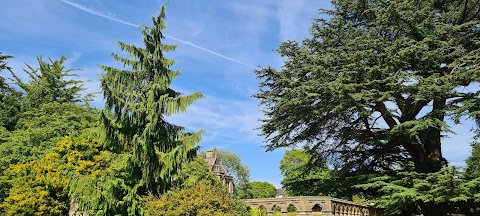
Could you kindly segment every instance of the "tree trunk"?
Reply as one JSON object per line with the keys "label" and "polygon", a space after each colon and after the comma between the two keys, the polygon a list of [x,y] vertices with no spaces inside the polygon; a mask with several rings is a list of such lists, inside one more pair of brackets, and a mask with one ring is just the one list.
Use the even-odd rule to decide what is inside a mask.
{"label": "tree trunk", "polygon": [[[441,143],[441,128],[430,127],[418,136],[416,140],[409,140],[413,142],[406,145],[404,145],[406,149],[410,154],[414,162],[416,172],[421,173],[434,173],[440,171],[445,164],[442,156]],[[447,216],[449,211],[448,205],[431,203],[426,203],[420,206],[424,216]],[[432,113],[434,112],[435,117],[442,121],[444,120],[444,114],[441,110],[444,108],[446,100],[442,99],[434,100]]]}
{"label": "tree trunk", "polygon": [[[440,171],[443,165],[443,160],[441,148],[441,130],[434,128],[430,128],[421,140],[423,145],[423,149],[418,147],[420,154],[416,154],[421,157],[414,160],[415,166],[416,171],[420,173],[432,173]],[[425,203],[421,208],[423,216],[448,216],[448,209],[446,204]]]}
{"label": "tree trunk", "polygon": [[[440,171],[444,164],[442,155],[441,146],[441,137],[440,135],[441,131],[437,129],[431,128],[427,132],[423,133],[423,138],[420,139],[421,144],[413,140],[404,140],[409,143],[404,145],[405,148],[409,153],[413,160],[415,167],[415,171],[419,173],[432,173]],[[420,206],[423,216],[447,216],[449,211],[446,205],[431,203],[425,203]]]}
{"label": "tree trunk", "polygon": [[430,135],[433,133],[438,133],[438,136],[430,136],[426,135],[424,140],[422,140],[423,148],[419,147],[414,148],[414,152],[409,152],[414,161],[415,167],[416,172],[423,173],[432,173],[440,171],[444,164],[443,162],[444,160],[442,156],[440,131],[436,129],[430,129],[432,132],[427,133]]}

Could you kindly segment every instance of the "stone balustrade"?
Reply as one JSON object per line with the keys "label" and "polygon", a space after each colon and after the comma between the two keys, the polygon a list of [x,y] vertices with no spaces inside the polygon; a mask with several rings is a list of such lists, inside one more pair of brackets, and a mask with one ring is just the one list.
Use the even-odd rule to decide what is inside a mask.
{"label": "stone balustrade", "polygon": [[296,197],[273,198],[253,199],[249,199],[243,200],[251,207],[259,209],[263,208],[267,211],[267,216],[273,215],[275,209],[279,209],[282,215],[294,215],[292,214],[288,214],[287,210],[289,205],[293,205],[296,209],[296,216],[330,216],[334,215],[345,216],[377,216],[381,214],[380,210],[371,207],[367,205],[358,204],[353,202],[335,198],[324,196],[300,196]]}

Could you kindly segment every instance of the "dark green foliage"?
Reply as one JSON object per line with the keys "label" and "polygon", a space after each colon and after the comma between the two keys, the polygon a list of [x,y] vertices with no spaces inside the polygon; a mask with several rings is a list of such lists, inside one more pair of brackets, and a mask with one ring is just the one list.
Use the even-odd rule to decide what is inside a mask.
{"label": "dark green foliage", "polygon": [[133,178],[139,181],[144,191],[148,190],[156,194],[166,191],[174,174],[179,170],[180,164],[192,158],[196,151],[200,133],[192,134],[182,132],[183,128],[166,122],[164,117],[183,111],[196,100],[203,96],[198,92],[191,95],[183,95],[170,88],[171,81],[179,75],[179,71],[175,71],[168,69],[175,61],[164,58],[163,52],[173,51],[175,46],[162,43],[163,36],[161,31],[165,28],[164,19],[164,7],[158,17],[152,18],[153,27],[142,27],[145,49],[119,42],[120,48],[130,54],[132,60],[113,54],[114,59],[133,69],[129,71],[105,66],[100,66],[105,72],[101,79],[102,88],[106,103],[105,110],[101,116],[106,130],[108,141],[112,146],[122,146],[133,153],[131,162]]}
{"label": "dark green foliage", "polygon": [[282,211],[281,207],[280,207],[276,205],[274,205],[271,210],[273,211],[273,213],[277,215],[282,212]]}
{"label": "dark green foliage", "polygon": [[[265,106],[266,118],[262,127],[263,134],[268,136],[269,149],[300,144],[321,155],[342,162],[343,167],[353,170],[389,170],[400,165],[406,160],[413,160],[416,170],[420,172],[437,172],[445,162],[441,150],[441,134],[450,131],[445,119],[452,118],[458,123],[462,117],[476,117],[479,91],[462,88],[480,80],[479,63],[478,57],[480,44],[475,38],[480,33],[477,27],[479,3],[470,2],[464,6],[462,0],[436,1],[393,1],[379,0],[371,1],[337,0],[332,2],[335,9],[323,12],[330,16],[329,20],[317,19],[312,25],[311,38],[305,39],[301,45],[292,41],[281,44],[277,52],[286,60],[280,71],[268,67],[257,72],[262,81],[260,85],[261,91],[256,95]],[[423,109],[431,105],[433,109]]]}
{"label": "dark green foliage", "polygon": [[297,209],[293,204],[289,204],[287,208],[287,212],[296,212],[297,210]]}
{"label": "dark green foliage", "polygon": [[[44,62],[39,56],[38,61],[40,68],[35,70],[32,67],[28,66],[31,70],[29,73],[30,79],[28,82],[24,82],[20,79],[12,72],[16,82],[15,83],[23,89],[25,93],[24,97],[18,92],[10,91],[11,94],[2,94],[3,98],[11,98],[0,106],[17,107],[14,112],[6,113],[12,116],[16,121],[5,124],[12,130],[8,137],[3,138],[3,145],[0,141],[0,169],[3,170],[9,164],[14,164],[18,162],[26,162],[32,159],[38,158],[46,151],[53,146],[58,139],[67,135],[72,135],[83,128],[92,127],[97,121],[97,115],[96,110],[87,106],[76,105],[75,103],[80,101],[81,96],[80,93],[83,81],[73,79],[69,79],[72,69],[66,69],[63,65],[67,58],[63,57],[55,61],[50,60],[50,63]],[[20,108],[19,101],[27,105]]]}
{"label": "dark green foliage", "polygon": [[[301,150],[287,150],[284,156],[280,162],[280,169],[284,178],[281,182],[284,188],[290,196],[307,196],[328,195],[335,196],[335,194],[330,194],[330,192],[333,188],[327,182],[334,177],[330,174],[334,171],[327,168],[326,161],[318,162],[311,161],[312,156]],[[314,163],[317,165],[309,166]]]}
{"label": "dark green foliage", "polygon": [[[8,65],[6,61],[7,59],[12,58],[13,58],[13,56],[5,55],[3,55],[0,51],[0,71],[7,69],[7,70],[11,70],[11,69]],[[3,86],[4,82],[4,78],[0,79],[2,83]]]}
{"label": "dark green foliage", "polygon": [[0,132],[0,173],[0,184],[2,187],[0,190],[0,204],[8,194],[10,182],[16,180],[3,176],[3,171],[9,167],[18,163],[26,163],[40,158],[47,153],[54,147],[56,143],[64,137],[69,135],[73,136],[83,129],[93,127],[98,124],[98,113],[95,109],[81,106],[74,104],[66,104],[51,103],[42,105],[36,109],[23,113],[18,122],[18,129],[11,132],[4,130],[5,134]]}
{"label": "dark green foliage", "polygon": [[71,77],[75,77],[79,75],[72,73],[79,70],[77,69],[66,69],[64,65],[68,57],[63,56],[57,60],[53,60],[49,58],[49,62],[44,62],[41,56],[37,58],[39,68],[35,69],[27,64],[28,70],[24,69],[24,72],[28,74],[29,78],[28,82],[22,81],[16,74],[12,72],[16,82],[15,83],[26,93],[25,102],[29,109],[33,109],[38,107],[43,104],[54,102],[61,103],[65,103],[88,102],[91,98],[92,95],[82,96],[81,91],[85,90],[83,86],[84,81],[81,80],[71,79]]}
{"label": "dark green foliage", "polygon": [[[464,119],[478,119],[480,111],[479,88],[464,88],[480,82],[480,44],[479,40],[480,2],[464,0],[391,1],[387,0],[333,0],[333,10],[321,10],[329,19],[318,19],[313,22],[310,38],[304,39],[301,44],[292,40],[281,44],[278,49],[280,56],[286,60],[279,71],[269,67],[257,71],[258,77],[262,80],[257,98],[261,99],[266,117],[261,128],[267,138],[269,150],[287,146],[303,145],[315,156],[327,159],[344,170],[368,172],[394,171],[410,161],[414,163],[415,170],[420,173],[437,173],[446,163],[441,151],[441,138],[451,130],[446,120],[451,118],[455,124]],[[443,208],[425,207],[424,215],[445,215]]]}
{"label": "dark green foliage", "polygon": [[[3,72],[5,70],[11,71],[12,70],[11,67],[8,66],[8,64],[7,60],[14,57],[13,56],[5,55],[4,55],[0,52],[0,72]],[[0,76],[0,87],[2,90],[8,88],[8,84],[6,83],[6,79],[2,76]]]}
{"label": "dark green foliage", "polygon": [[[143,206],[142,197],[149,194],[158,195],[168,190],[175,181],[181,185],[194,184],[198,181],[218,183],[218,179],[200,162],[194,161],[191,167],[182,167],[195,156],[201,132],[195,133],[183,132],[183,128],[166,122],[164,117],[184,110],[195,100],[201,97],[200,93],[185,96],[169,87],[172,81],[180,73],[168,69],[174,61],[165,59],[162,52],[173,50],[174,46],[161,44],[164,13],[163,7],[160,15],[153,19],[154,27],[143,27],[145,49],[139,48],[119,42],[120,47],[131,54],[132,59],[127,59],[114,55],[115,59],[130,67],[130,71],[101,66],[106,71],[102,78],[102,84],[106,101],[106,109],[102,112],[103,132],[106,132],[106,141],[101,142],[96,146],[59,153],[52,150],[53,145],[65,136],[76,136],[78,132],[97,125],[98,112],[87,105],[83,106],[75,103],[89,100],[90,95],[82,96],[82,81],[64,78],[76,75],[63,66],[67,57],[62,57],[58,60],[45,62],[39,57],[39,68],[25,70],[31,80],[24,82],[8,68],[5,61],[9,56],[0,56],[0,68],[10,70],[17,85],[22,89],[24,94],[16,92],[1,79],[2,93],[0,99],[6,103],[0,105],[0,168],[2,172],[0,176],[0,205],[8,215],[27,214],[42,209],[43,214],[63,214],[71,199],[75,200],[81,209],[92,215],[141,215],[145,213]],[[5,116],[10,115],[5,108],[15,107],[13,102],[21,102],[14,122],[7,122]],[[64,167],[62,160],[69,163],[77,157],[89,157],[78,163],[79,167]],[[44,178],[55,174],[54,169],[61,169],[59,180]],[[23,172],[25,167],[28,171],[32,165],[39,173]],[[58,161],[56,155],[72,154]],[[6,175],[5,169],[14,170],[18,173]],[[23,199],[39,200],[29,203],[18,202]],[[24,181],[32,186],[22,188],[20,183]],[[54,164],[42,163],[48,158],[53,160]],[[12,94],[19,98],[5,100]],[[98,155],[89,156],[93,149]],[[93,167],[90,160],[99,162]],[[48,188],[52,180],[56,186]],[[55,193],[47,192],[53,189]]]}
{"label": "dark green foliage", "polygon": [[[68,192],[69,190],[69,196],[79,204],[79,210],[84,211],[91,215],[116,215],[120,213],[122,215],[140,215],[144,213],[143,210],[139,210],[142,206],[141,200],[142,196],[137,194],[139,188],[131,188],[132,181],[128,178],[130,174],[127,170],[126,165],[131,156],[128,154],[117,154],[113,153],[112,155],[111,162],[107,168],[102,170],[94,175],[77,175],[73,177],[69,183]],[[120,197],[124,199],[119,199]]]}
{"label": "dark green foliage", "polygon": [[266,182],[251,182],[250,184],[249,182],[250,196],[249,198],[274,198],[277,193],[275,186],[270,183]]}
{"label": "dark green foliage", "polygon": [[383,176],[370,179],[370,183],[360,185],[356,188],[379,191],[371,201],[376,203],[377,207],[385,208],[385,215],[401,215],[418,214],[421,210],[426,214],[439,211],[451,213],[460,213],[468,215],[476,215],[480,213],[476,208],[480,203],[480,179],[478,178],[470,181],[465,179],[462,171],[455,167],[445,167],[439,172],[426,174],[414,172],[401,172],[395,175]]}
{"label": "dark green foliage", "polygon": [[[106,146],[112,151],[118,154],[118,158],[111,167],[103,172],[98,176],[81,176],[71,189],[71,196],[78,201],[82,209],[88,210],[89,214],[104,215],[142,215],[146,213],[142,203],[142,197],[150,194],[154,196],[160,195],[171,188],[174,180],[178,175],[182,167],[194,158],[200,138],[201,132],[193,133],[184,132],[184,128],[167,122],[164,117],[183,111],[196,100],[203,96],[198,92],[191,95],[184,95],[169,88],[173,80],[180,72],[169,69],[174,61],[165,58],[164,53],[174,50],[175,46],[163,44],[163,38],[162,31],[165,27],[164,18],[164,6],[157,17],[152,17],[153,25],[149,27],[141,27],[144,49],[118,41],[120,48],[128,53],[129,59],[116,54],[111,55],[129,69],[119,69],[107,66],[101,66],[105,73],[101,76],[101,86],[106,103],[101,118],[106,136]],[[99,198],[92,201],[91,196]]]}
{"label": "dark green foliage", "polygon": [[63,136],[75,135],[83,129],[95,126],[97,123],[98,112],[92,108],[80,106],[72,103],[63,104],[55,103],[41,104],[38,108],[23,113],[19,119],[15,131],[10,132],[8,137],[4,143],[0,143],[0,170],[5,169],[9,164],[24,163],[40,157],[54,146],[56,142],[60,140]]}
{"label": "dark green foliage", "polygon": [[[7,84],[6,79],[0,74],[0,121],[0,125],[9,131],[13,131],[21,111],[21,103],[22,93],[17,91],[13,88]],[[12,70],[7,64],[6,60],[14,57],[2,55],[0,51],[0,73],[7,71],[11,71]]]}
{"label": "dark green foliage", "polygon": [[23,88],[25,95],[3,84],[0,96],[0,120],[2,124],[0,138],[0,186],[0,203],[7,197],[12,184],[20,180],[15,177],[8,177],[4,175],[4,170],[18,163],[25,163],[39,159],[51,150],[55,143],[65,136],[74,135],[83,129],[95,126],[98,122],[98,112],[92,107],[75,104],[81,97],[80,93],[82,81],[72,79],[68,81],[64,80],[70,75],[70,70],[65,69],[63,65],[66,58],[62,56],[61,60],[45,63],[39,58],[40,69],[30,71],[31,79],[27,82],[23,82],[3,63],[5,69],[10,70],[14,76],[16,83]]}
{"label": "dark green foliage", "polygon": [[354,197],[361,197],[362,195],[360,191],[352,186],[368,181],[373,176],[370,174],[360,173],[357,175],[354,173],[328,168],[326,161],[323,159],[315,157],[302,150],[287,150],[284,156],[280,162],[280,169],[284,178],[281,183],[289,196],[328,196],[350,200]]}
{"label": "dark green foliage", "polygon": [[4,88],[0,90],[0,125],[9,131],[13,131],[20,116],[22,109],[22,93],[12,88]]}
{"label": "dark green foliage", "polygon": [[480,143],[474,141],[471,145],[472,149],[471,154],[466,160],[466,167],[465,174],[467,179],[471,179],[480,178]]}

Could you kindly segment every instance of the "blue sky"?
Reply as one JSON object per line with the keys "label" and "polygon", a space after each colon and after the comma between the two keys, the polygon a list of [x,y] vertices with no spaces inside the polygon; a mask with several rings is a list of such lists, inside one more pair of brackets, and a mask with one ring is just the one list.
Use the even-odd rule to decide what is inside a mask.
{"label": "blue sky", "polygon": [[[250,167],[252,180],[271,182],[278,187],[282,178],[278,166],[284,152],[283,148],[272,152],[265,152],[263,138],[257,135],[262,115],[258,107],[259,101],[251,97],[257,90],[258,81],[255,76],[253,66],[272,66],[278,68],[283,62],[274,51],[280,42],[288,40],[300,40],[308,35],[308,29],[312,19],[319,17],[317,9],[330,7],[328,1],[302,0],[210,0],[206,1],[194,0],[170,0],[166,11],[168,27],[164,33],[171,36],[164,41],[178,45],[177,51],[168,54],[168,58],[178,61],[174,68],[181,69],[182,74],[173,84],[174,88],[185,93],[202,92],[206,97],[191,106],[186,113],[172,117],[170,120],[191,130],[206,129],[201,145],[203,150],[217,147],[237,153],[245,164]],[[99,92],[98,75],[102,73],[97,64],[117,65],[110,56],[111,52],[120,53],[115,41],[119,41],[141,45],[141,32],[131,25],[150,25],[150,16],[157,14],[164,0],[67,0],[3,0],[0,9],[0,51],[16,57],[9,63],[19,73],[23,67],[24,62],[36,67],[36,56],[41,55],[45,57],[57,58],[62,55],[70,56],[67,67],[83,69],[78,73],[82,79],[93,81],[85,84],[89,92]],[[452,129],[458,134],[444,140],[443,150],[446,157],[454,165],[462,165],[470,150],[469,143],[473,135],[470,131],[474,123],[467,122]],[[98,107],[102,107],[102,99],[100,94],[93,103]]]}

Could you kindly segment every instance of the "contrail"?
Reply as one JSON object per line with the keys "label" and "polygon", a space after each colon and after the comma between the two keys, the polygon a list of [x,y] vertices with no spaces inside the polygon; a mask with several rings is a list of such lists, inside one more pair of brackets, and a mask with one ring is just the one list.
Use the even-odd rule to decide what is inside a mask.
{"label": "contrail", "polygon": [[[241,61],[227,56],[211,50],[207,48],[197,45],[191,42],[186,41],[169,35],[164,34],[165,37],[186,45],[196,48],[209,53],[211,54],[230,61],[241,64],[250,68],[255,69],[255,68],[256,67]],[[65,0],[60,0],[60,1],[85,12],[113,21],[126,25],[138,28],[141,26],[139,25],[119,19],[99,12],[83,6],[79,4]]]}

